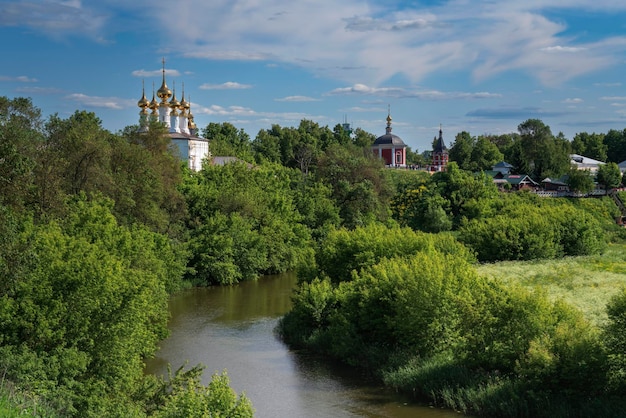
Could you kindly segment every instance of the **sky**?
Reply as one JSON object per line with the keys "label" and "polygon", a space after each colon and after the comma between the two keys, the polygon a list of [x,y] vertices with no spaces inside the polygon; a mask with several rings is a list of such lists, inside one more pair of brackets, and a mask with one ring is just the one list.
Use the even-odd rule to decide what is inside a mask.
{"label": "sky", "polygon": [[0,0],[0,53],[0,97],[30,97],[46,118],[55,113],[66,119],[77,110],[93,111],[102,121],[103,127],[113,132],[138,123],[142,84],[149,100],[160,86],[164,59],[167,86],[181,99],[183,89],[199,128],[226,121],[247,132],[251,139],[272,125],[297,126],[304,118],[332,128],[343,121],[379,136],[385,133],[387,113],[391,111],[393,132],[415,151],[428,150],[441,125],[447,146],[461,130],[475,135],[517,132],[517,126],[528,119],[541,119],[555,134],[562,132],[570,141],[578,132],[599,133],[626,128],[626,2],[622,0],[430,0],[426,1],[300,0],[181,0],[177,1],[117,0],[82,1],[78,0]]}

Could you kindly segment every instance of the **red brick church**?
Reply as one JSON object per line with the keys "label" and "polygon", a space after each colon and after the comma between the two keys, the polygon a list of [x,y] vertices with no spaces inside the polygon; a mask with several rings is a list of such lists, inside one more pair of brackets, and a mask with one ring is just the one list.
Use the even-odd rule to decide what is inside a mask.
{"label": "red brick church", "polygon": [[394,134],[392,134],[391,122],[392,120],[390,112],[387,117],[387,125],[385,134],[377,138],[372,146],[373,154],[384,160],[386,166],[393,167],[406,167],[406,150],[407,146],[401,138]]}

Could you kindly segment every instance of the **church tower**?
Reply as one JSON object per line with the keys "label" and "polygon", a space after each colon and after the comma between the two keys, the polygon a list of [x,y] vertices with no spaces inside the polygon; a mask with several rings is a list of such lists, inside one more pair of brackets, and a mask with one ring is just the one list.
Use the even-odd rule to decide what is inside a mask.
{"label": "church tower", "polygon": [[[152,100],[148,102],[145,92],[145,85],[142,81],[142,95],[137,104],[140,109],[139,116],[139,133],[146,133],[149,129],[150,123],[159,122],[166,127],[172,142],[176,147],[180,158],[187,162],[190,169],[198,172],[202,167],[203,161],[210,157],[208,140],[198,136],[198,130],[191,109],[191,102],[185,99],[185,92],[183,83],[181,101],[177,100],[175,84],[173,91],[167,86],[165,72],[165,59],[162,59],[162,81],[161,86],[156,92],[156,98],[153,84]],[[160,102],[156,100],[157,96]]]}
{"label": "church tower", "polygon": [[442,129],[440,124],[439,137],[434,137],[434,143],[432,155],[432,171],[444,171],[448,163],[448,150],[445,145],[443,138]]}
{"label": "church tower", "polygon": [[386,120],[387,122],[385,134],[377,138],[371,148],[375,156],[376,156],[384,160],[386,166],[391,167],[406,167],[406,145],[400,137],[392,133],[392,119],[389,108]]}

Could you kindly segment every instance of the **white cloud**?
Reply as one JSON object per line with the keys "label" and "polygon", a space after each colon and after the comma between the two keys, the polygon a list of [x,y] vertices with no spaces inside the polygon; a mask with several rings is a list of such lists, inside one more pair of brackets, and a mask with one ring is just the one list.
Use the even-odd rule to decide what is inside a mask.
{"label": "white cloud", "polygon": [[49,88],[44,87],[28,86],[30,87],[20,87],[14,90],[19,93],[32,94],[40,94],[44,95],[51,94],[59,94],[63,92],[60,88],[48,87]]}
{"label": "white cloud", "polygon": [[594,83],[593,85],[597,87],[618,87],[622,85],[623,84],[619,82],[616,82],[612,83]]}
{"label": "white cloud", "polygon": [[312,98],[312,97],[296,95],[297,96],[286,96],[288,97],[274,99],[275,101],[284,102],[311,102],[320,101],[320,99]]}
{"label": "white cloud", "polygon": [[363,84],[356,84],[349,87],[337,88],[327,93],[327,95],[369,95],[398,98],[415,98],[425,100],[447,100],[470,99],[479,99],[500,98],[500,94],[485,92],[443,92],[435,90],[424,90],[395,87],[388,87],[380,88],[370,87]]}
{"label": "white cloud", "polygon": [[584,100],[580,98],[568,98],[564,100],[563,99],[562,103],[567,104],[579,104],[584,102]]}
{"label": "white cloud", "polygon": [[207,90],[230,90],[249,89],[253,86],[248,84],[243,84],[236,82],[229,82],[231,81],[220,84],[208,84],[206,83],[199,86],[200,89]]}
{"label": "white cloud", "polygon": [[601,99],[599,100],[608,101],[626,101],[626,96],[604,96],[599,98]]}
{"label": "white cloud", "polygon": [[39,81],[35,78],[31,78],[26,76],[19,76],[15,77],[7,76],[0,76],[0,81],[9,82],[31,83],[33,83]]}
{"label": "white cloud", "polygon": [[[212,60],[265,61],[267,65],[288,64],[306,68],[317,75],[350,83],[361,82],[365,85],[378,86],[400,74],[413,84],[440,73],[452,76],[470,71],[475,81],[480,82],[505,72],[523,72],[547,85],[553,85],[615,65],[626,51],[626,35],[589,41],[583,28],[568,25],[566,18],[553,18],[560,10],[626,11],[626,3],[616,0],[573,0],[565,3],[560,0],[511,0],[475,2],[453,0],[425,6],[416,1],[400,10],[392,8],[391,3],[348,0],[339,3],[329,0],[287,2],[283,0],[189,0],[185,2],[163,2],[108,0],[86,3],[76,0],[37,2],[39,1],[4,1],[0,25],[11,26],[21,25],[55,36],[86,34],[94,39],[102,39],[109,31],[122,30],[122,24],[112,17],[132,15],[135,20],[127,23],[145,29],[152,42],[185,57]],[[154,76],[152,71],[138,70],[132,74],[141,77]]]}
{"label": "white cloud", "polygon": [[0,26],[23,26],[46,34],[54,38],[61,38],[67,35],[89,36],[98,42],[105,42],[102,33],[108,20],[108,13],[99,12],[91,7],[84,7],[80,0],[58,1],[48,0],[50,1],[4,1],[0,15]]}
{"label": "white cloud", "polygon": [[88,107],[113,109],[118,110],[130,107],[131,105],[135,105],[130,100],[113,97],[108,97],[90,96],[80,93],[75,93],[66,96],[65,98],[68,100],[74,101]]}
{"label": "white cloud", "polygon": [[[144,78],[161,78],[163,73],[163,69],[153,70],[146,70],[140,69],[142,70],[136,70],[132,72],[132,76]],[[166,67],[165,72],[166,77],[178,77],[181,75],[179,71],[174,69],[167,69]]]}
{"label": "white cloud", "polygon": [[558,53],[560,52],[571,53],[584,51],[588,48],[580,47],[579,47],[557,46],[548,46],[550,47],[545,47],[540,49],[541,51],[546,52],[553,53],[551,52]]}

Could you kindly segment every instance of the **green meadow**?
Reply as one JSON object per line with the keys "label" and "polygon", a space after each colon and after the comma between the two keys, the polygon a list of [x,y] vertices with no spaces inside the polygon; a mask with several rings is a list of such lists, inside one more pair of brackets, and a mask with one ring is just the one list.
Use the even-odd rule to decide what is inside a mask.
{"label": "green meadow", "polygon": [[609,245],[606,251],[600,255],[569,257],[553,260],[509,261],[479,265],[477,269],[480,274],[510,284],[516,283],[532,289],[541,288],[553,300],[561,299],[580,309],[590,321],[600,326],[606,322],[607,317],[605,309],[606,305],[612,296],[626,286],[626,243],[614,244]]}

